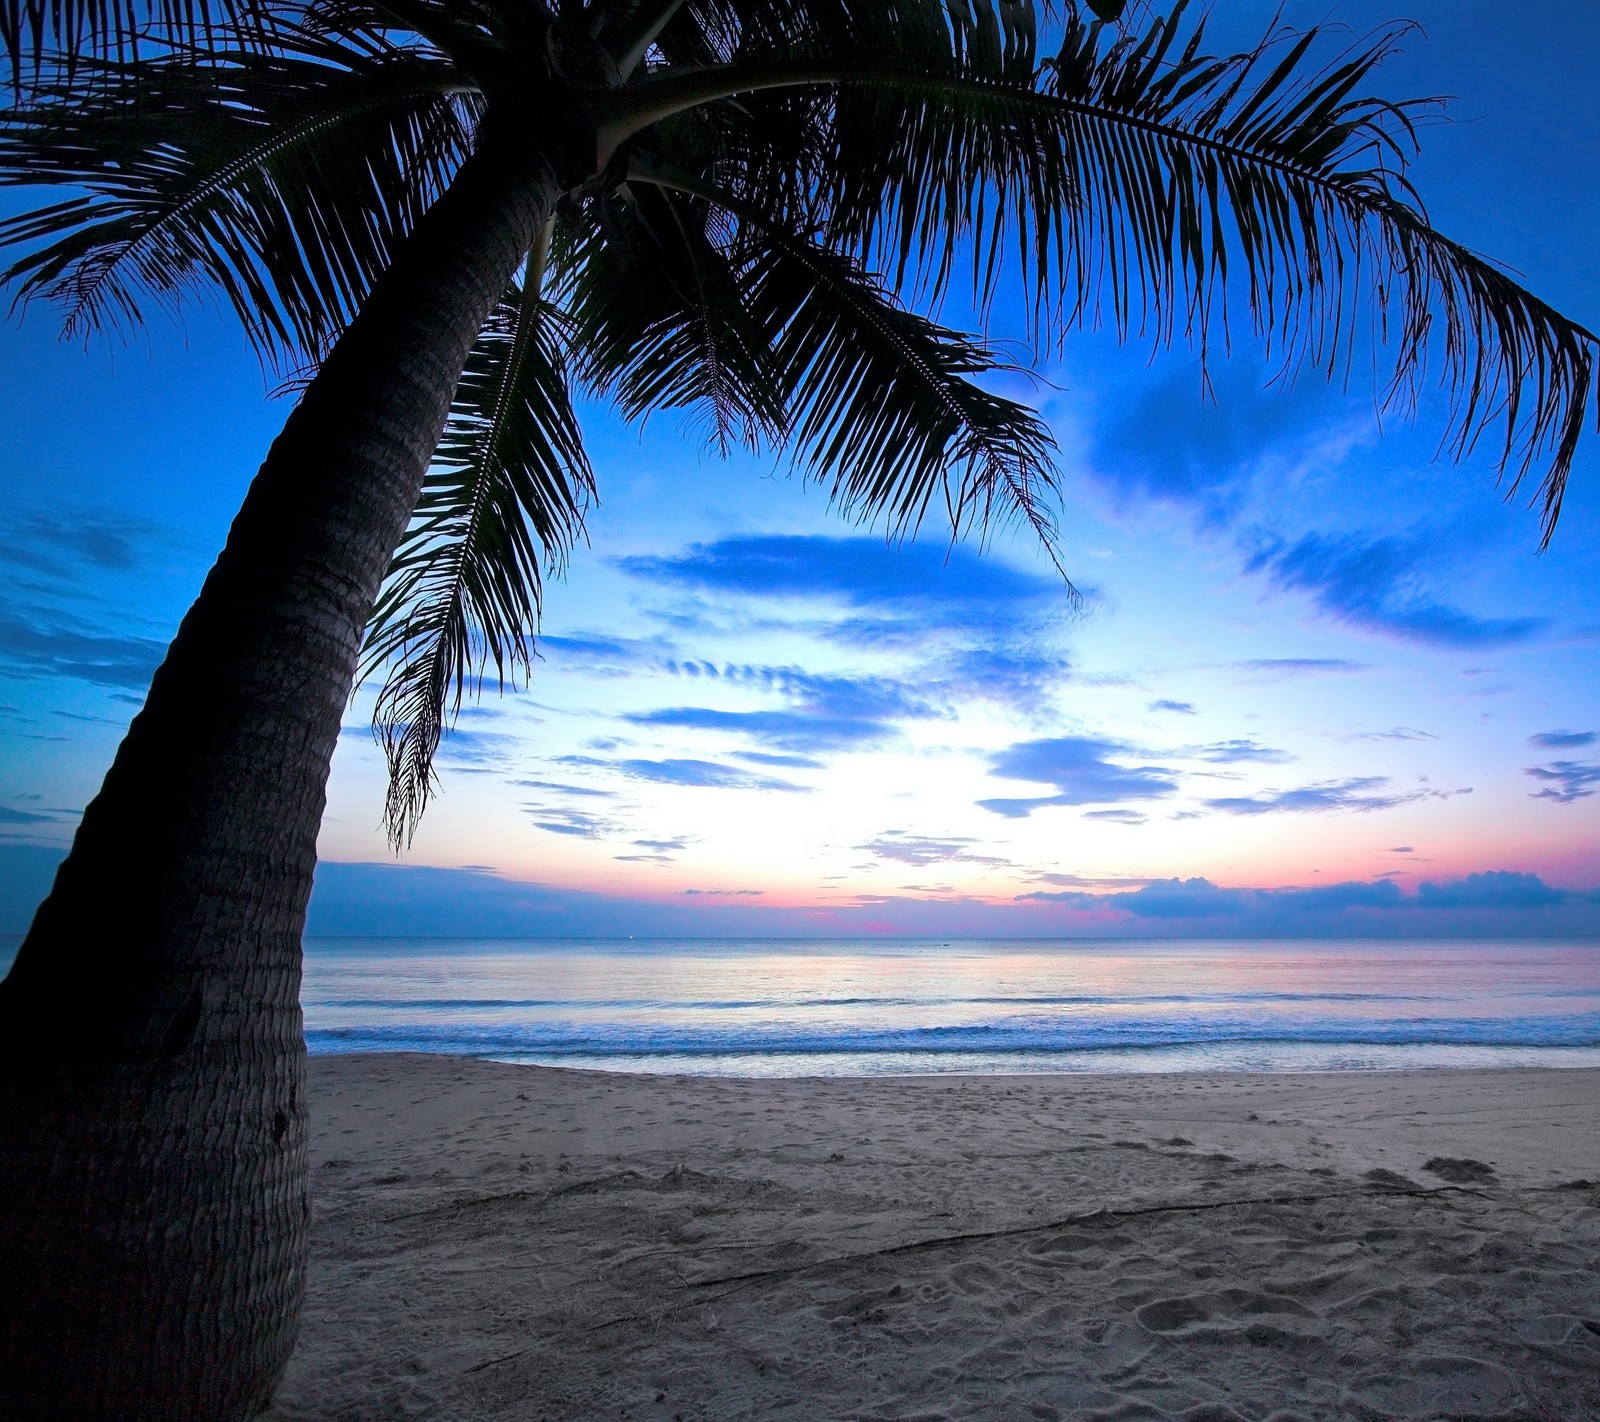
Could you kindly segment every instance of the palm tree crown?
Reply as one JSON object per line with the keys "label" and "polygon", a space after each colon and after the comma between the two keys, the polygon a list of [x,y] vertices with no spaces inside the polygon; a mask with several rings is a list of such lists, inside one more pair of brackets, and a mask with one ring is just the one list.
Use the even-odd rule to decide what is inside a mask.
{"label": "palm tree crown", "polygon": [[1548,539],[1586,413],[1595,340],[1486,261],[1432,229],[1405,178],[1419,106],[1366,95],[1398,32],[1377,35],[1319,60],[1318,34],[1272,35],[1247,52],[1212,56],[1182,3],[1133,30],[1110,1],[1055,8],[980,0],[496,0],[150,5],[136,33],[121,9],[83,2],[34,25],[14,3],[0,17],[15,66],[29,41],[88,36],[70,60],[41,51],[0,132],[0,182],[66,185],[71,195],[0,225],[0,241],[26,249],[6,274],[21,296],[55,301],[70,333],[121,329],[203,290],[222,295],[267,358],[291,370],[316,368],[409,232],[489,133],[543,149],[565,192],[470,354],[418,506],[373,616],[363,670],[385,674],[374,721],[391,766],[388,824],[398,846],[427,802],[439,735],[470,684],[528,671],[546,572],[563,564],[595,489],[574,406],[576,394],[607,397],[629,419],[662,407],[690,412],[714,447],[778,448],[850,513],[908,535],[936,508],[954,536],[1019,515],[1054,553],[1055,443],[1035,412],[983,383],[1006,362],[993,344],[927,316],[953,290],[983,311],[1007,281],[1022,290],[1036,348],[1087,322],[1204,346],[1243,311],[1283,364],[1342,375],[1360,338],[1390,362],[1380,400],[1410,402],[1430,374],[1454,396],[1446,438],[1462,454],[1491,426],[1511,486],[1536,469]]}

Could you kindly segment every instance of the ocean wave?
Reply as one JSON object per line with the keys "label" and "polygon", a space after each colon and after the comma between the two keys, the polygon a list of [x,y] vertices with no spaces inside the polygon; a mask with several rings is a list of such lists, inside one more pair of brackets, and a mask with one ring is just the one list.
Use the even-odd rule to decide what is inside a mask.
{"label": "ocean wave", "polygon": [[773,1026],[684,1027],[632,1023],[601,1026],[571,1023],[497,1024],[403,1021],[369,1025],[308,1023],[306,1037],[311,1051],[322,1053],[413,1050],[486,1057],[519,1056],[604,1058],[862,1054],[923,1055],[989,1053],[1060,1054],[1129,1049],[1204,1046],[1462,1046],[1600,1048],[1600,1013],[1565,1016],[1460,1019],[1270,1022],[1209,1020],[1203,1023],[1144,1022],[988,1023],[867,1029]]}

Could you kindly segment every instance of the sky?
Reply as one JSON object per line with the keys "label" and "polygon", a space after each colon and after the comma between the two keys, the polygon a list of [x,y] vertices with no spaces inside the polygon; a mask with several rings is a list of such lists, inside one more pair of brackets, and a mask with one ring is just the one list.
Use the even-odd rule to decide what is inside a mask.
{"label": "sky", "polygon": [[[1538,513],[1505,495],[1490,461],[1439,459],[1439,409],[1381,418],[1359,370],[1345,389],[1306,373],[1286,389],[1245,335],[1211,365],[1209,399],[1195,357],[1088,332],[1001,387],[1038,404],[1061,447],[1063,561],[1081,604],[1023,532],[954,546],[933,526],[908,545],[845,521],[779,460],[711,455],[671,412],[633,428],[599,405],[582,411],[601,496],[566,579],[549,587],[539,660],[528,685],[470,703],[440,753],[441,788],[408,853],[391,855],[380,824],[385,769],[367,728],[371,690],[354,698],[333,768],[309,931],[322,934],[1127,936],[1600,935],[1600,435],[1587,438],[1551,549],[1541,554]],[[129,347],[64,343],[42,307],[0,328],[0,417],[6,430],[0,541],[0,932],[22,932],[286,410],[225,318],[198,310]],[[1565,0],[1346,3],[1290,4],[1290,20],[1420,21],[1381,80],[1390,96],[1451,95],[1451,123],[1427,127],[1414,176],[1437,227],[1512,266],[1534,291],[1590,327],[1600,322],[1592,233],[1600,229],[1599,9]],[[1270,20],[1275,3],[1228,5],[1222,37],[1242,40]],[[992,335],[1014,336],[1002,305]]]}

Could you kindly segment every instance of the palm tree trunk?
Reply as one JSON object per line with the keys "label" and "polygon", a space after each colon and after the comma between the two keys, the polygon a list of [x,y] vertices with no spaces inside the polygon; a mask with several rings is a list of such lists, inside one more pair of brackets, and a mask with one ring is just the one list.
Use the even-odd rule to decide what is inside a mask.
{"label": "palm tree trunk", "polygon": [[430,210],[301,400],[257,475],[220,556],[171,646],[0,993],[0,1410],[13,1419],[239,1419],[266,1406],[293,1346],[304,1283],[309,1209],[304,1045],[299,1004],[301,938],[330,763],[365,624],[389,558],[409,518],[470,345],[557,198],[560,183],[523,133],[498,139],[488,130],[452,188]]}

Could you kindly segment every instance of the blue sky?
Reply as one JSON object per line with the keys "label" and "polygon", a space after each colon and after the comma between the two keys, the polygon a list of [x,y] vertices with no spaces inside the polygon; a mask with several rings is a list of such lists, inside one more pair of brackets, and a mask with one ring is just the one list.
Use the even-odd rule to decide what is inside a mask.
{"label": "blue sky", "polygon": [[[936,529],[899,548],[834,516],[823,495],[769,460],[714,458],[669,414],[637,431],[598,407],[584,413],[602,498],[566,580],[550,589],[541,659],[528,688],[470,705],[442,754],[443,790],[401,861],[383,847],[381,759],[365,729],[370,696],[354,701],[332,775],[312,929],[325,932],[589,933],[1272,934],[1600,933],[1600,437],[1583,450],[1553,547],[1541,556],[1536,514],[1503,498],[1489,463],[1438,460],[1439,411],[1426,402],[1416,423],[1375,416],[1369,384],[1330,389],[1310,374],[1283,390],[1246,338],[1213,367],[1209,403],[1193,357],[1080,334],[1009,389],[1039,403],[1061,447],[1063,551],[1081,606],[1023,534],[1001,530],[986,548],[949,547]],[[0,413],[8,433],[0,553],[10,591],[0,617],[0,931],[20,931],[285,412],[227,322],[201,311],[129,348],[63,346],[41,308],[0,335]],[[1559,0],[1475,3],[1413,6],[1424,28],[1384,73],[1392,95],[1455,94],[1452,124],[1427,128],[1416,178],[1438,226],[1515,267],[1534,290],[1592,327],[1600,318],[1596,272],[1599,13]],[[1387,5],[1291,5],[1291,19],[1340,17],[1359,30],[1397,13]],[[1276,6],[1227,6],[1241,39]]]}

